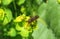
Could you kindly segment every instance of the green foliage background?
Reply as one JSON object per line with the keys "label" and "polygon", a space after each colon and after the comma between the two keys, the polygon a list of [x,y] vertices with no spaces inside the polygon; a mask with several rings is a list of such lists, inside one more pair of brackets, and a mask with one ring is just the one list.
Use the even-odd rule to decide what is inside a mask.
{"label": "green foliage background", "polygon": [[[0,37],[1,39],[60,39],[60,4],[59,5],[60,1],[59,0],[0,0],[0,8],[2,8],[4,10],[4,13],[6,13],[6,16],[4,16],[4,19],[2,20],[2,22],[0,21]],[[38,29],[34,30],[31,35],[29,35],[29,37],[26,38],[23,38],[22,36],[19,35],[16,35],[16,32],[14,31],[14,29],[12,29],[13,32],[11,36],[6,36],[6,35],[3,35],[4,32],[6,34],[6,31],[3,31],[6,27],[8,30],[7,31],[9,31],[9,30],[11,27],[15,27],[15,23],[13,23],[13,20],[20,15],[25,14],[26,16],[31,16],[32,18],[33,16],[38,15],[40,17],[37,19],[37,23],[36,24],[38,26]],[[15,37],[13,37],[14,35]],[[25,9],[25,10],[24,9]],[[1,13],[1,12],[0,12]],[[17,24],[16,24],[17,25]],[[14,33],[15,32],[15,33]],[[14,33],[14,34],[13,33]],[[15,36],[16,35],[16,36]],[[11,36],[12,36],[12,37]],[[4,38],[3,38],[4,37]]]}

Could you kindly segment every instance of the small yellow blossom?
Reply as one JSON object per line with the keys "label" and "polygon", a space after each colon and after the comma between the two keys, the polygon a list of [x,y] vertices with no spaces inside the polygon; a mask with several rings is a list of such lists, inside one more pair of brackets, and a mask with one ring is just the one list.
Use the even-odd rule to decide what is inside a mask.
{"label": "small yellow blossom", "polygon": [[24,13],[26,9],[26,8],[22,6],[21,8],[21,12]]}
{"label": "small yellow blossom", "polygon": [[26,17],[25,21],[27,21],[31,18],[28,16],[27,16]]}
{"label": "small yellow blossom", "polygon": [[21,22],[25,17],[24,13],[23,15],[17,17],[14,21],[15,22]]}
{"label": "small yellow blossom", "polygon": [[3,20],[4,16],[4,14],[5,14],[3,9],[0,8],[0,20]]}
{"label": "small yellow blossom", "polygon": [[28,37],[29,35],[29,31],[24,29],[20,32],[17,33],[19,34],[23,37]]}
{"label": "small yellow blossom", "polygon": [[14,28],[10,28],[10,30],[7,35],[13,37],[17,36],[16,35],[16,32]]}
{"label": "small yellow blossom", "polygon": [[21,31],[23,28],[24,27],[20,27],[19,24],[16,24],[16,27],[15,27],[17,31]]}
{"label": "small yellow blossom", "polygon": [[29,22],[25,22],[23,25],[25,29],[29,30],[30,28],[30,24],[27,23]]}

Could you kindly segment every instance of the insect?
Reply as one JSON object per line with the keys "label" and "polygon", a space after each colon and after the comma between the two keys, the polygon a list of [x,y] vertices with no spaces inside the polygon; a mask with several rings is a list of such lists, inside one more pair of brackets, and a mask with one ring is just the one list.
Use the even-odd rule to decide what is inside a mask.
{"label": "insect", "polygon": [[34,21],[40,17],[37,15],[33,17],[31,17],[28,21],[28,23],[30,23]]}
{"label": "insect", "polygon": [[[33,17],[32,17],[28,20],[26,26],[25,24],[25,28],[26,30],[29,26],[30,24],[31,26],[31,23],[39,18],[39,16],[37,15]],[[33,26],[32,25],[32,27],[33,27]]]}

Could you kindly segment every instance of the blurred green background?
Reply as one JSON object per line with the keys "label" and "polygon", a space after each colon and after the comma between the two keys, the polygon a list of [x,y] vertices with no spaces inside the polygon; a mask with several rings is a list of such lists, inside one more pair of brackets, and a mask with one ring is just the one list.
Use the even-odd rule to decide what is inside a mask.
{"label": "blurred green background", "polygon": [[[60,39],[60,0],[0,0],[0,38],[3,39]],[[32,17],[34,20],[35,21],[30,21],[33,23],[29,23],[25,22],[30,20],[28,19],[31,19]],[[33,18],[35,15],[36,17],[36,15],[40,17],[37,19],[37,20]],[[26,28],[28,29],[25,29],[25,26],[31,26]],[[34,28],[38,27],[37,28],[37,29]]]}

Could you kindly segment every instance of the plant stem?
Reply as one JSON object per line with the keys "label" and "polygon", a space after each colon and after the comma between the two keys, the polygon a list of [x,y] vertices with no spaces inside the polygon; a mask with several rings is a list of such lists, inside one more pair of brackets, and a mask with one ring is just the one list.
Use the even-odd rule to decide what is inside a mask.
{"label": "plant stem", "polygon": [[14,9],[16,10],[15,0],[14,2],[13,0]]}
{"label": "plant stem", "polygon": [[13,2],[13,3],[15,11],[15,17],[17,17],[17,10],[15,2],[15,0]]}

